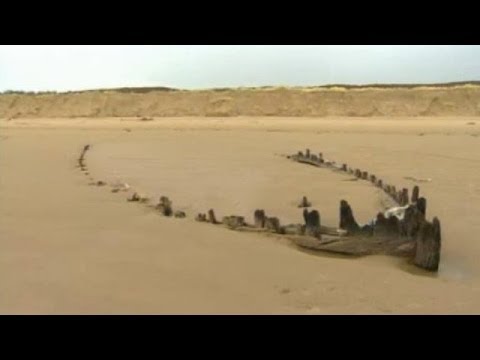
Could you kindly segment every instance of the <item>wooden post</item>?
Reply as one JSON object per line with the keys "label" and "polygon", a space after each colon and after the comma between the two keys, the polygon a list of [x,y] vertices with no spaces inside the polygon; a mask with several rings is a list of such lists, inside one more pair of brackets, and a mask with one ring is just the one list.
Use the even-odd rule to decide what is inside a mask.
{"label": "wooden post", "polygon": [[385,193],[389,194],[390,195],[391,190],[391,186],[387,184],[386,184],[384,188]]}
{"label": "wooden post", "polygon": [[362,179],[367,180],[368,178],[368,172],[364,171],[362,173]]}
{"label": "wooden post", "polygon": [[342,171],[348,172],[347,171],[347,164],[344,163],[342,166]]}
{"label": "wooden post", "polygon": [[400,226],[399,221],[397,217],[392,215],[387,219],[382,212],[378,213],[374,229],[374,234],[377,236],[385,236],[389,238],[394,238],[399,236],[400,232]]}
{"label": "wooden post", "polygon": [[317,210],[313,210],[310,212],[307,211],[306,216],[304,216],[306,221],[305,230],[305,235],[314,237],[319,238],[321,237],[320,230],[320,215]]}
{"label": "wooden post", "polygon": [[218,223],[216,219],[215,214],[213,209],[210,209],[208,212],[208,221],[213,224],[217,224]]}
{"label": "wooden post", "polygon": [[387,220],[384,215],[383,213],[379,212],[377,215],[374,230],[374,235],[379,236],[385,235],[387,232]]}
{"label": "wooden post", "polygon": [[254,215],[254,226],[257,228],[263,228],[265,225],[265,214],[264,210],[255,210]]}
{"label": "wooden post", "polygon": [[416,238],[416,251],[414,260],[414,264],[421,268],[431,271],[438,271],[440,259],[441,243],[441,231],[440,222],[437,217],[434,217],[432,223],[424,221],[421,225]]}
{"label": "wooden post", "polygon": [[135,193],[131,195],[131,197],[127,199],[127,201],[134,202],[139,201],[140,197],[138,194],[138,193],[135,192]]}
{"label": "wooden post", "polygon": [[413,188],[412,193],[411,201],[412,203],[416,203],[418,201],[419,195],[419,188],[416,184]]}
{"label": "wooden post", "polygon": [[370,176],[370,180],[374,185],[376,182],[376,176],[373,174],[371,174]]}
{"label": "wooden post", "polygon": [[305,157],[308,159],[310,158],[310,150],[308,149],[306,149]]}
{"label": "wooden post", "polygon": [[421,223],[425,221],[424,215],[417,209],[416,205],[409,205],[405,211],[403,219],[401,222],[401,235],[410,238],[414,239],[420,227]]}
{"label": "wooden post", "polygon": [[206,214],[198,213],[195,219],[196,221],[201,222],[206,222]]}
{"label": "wooden post", "polygon": [[426,212],[427,202],[425,198],[423,197],[421,197],[417,200],[416,205],[418,210],[425,216],[426,216]]}
{"label": "wooden post", "polygon": [[350,232],[354,232],[359,230],[359,226],[355,220],[352,209],[351,208],[347,201],[341,199],[340,204],[340,222],[339,227]]}
{"label": "wooden post", "polygon": [[403,206],[407,205],[409,201],[408,190],[407,188],[403,188],[400,196],[401,202],[400,200],[400,205]]}
{"label": "wooden post", "polygon": [[308,216],[309,212],[306,208],[305,210],[304,208],[303,213],[304,222],[307,223],[308,219]]}
{"label": "wooden post", "polygon": [[157,205],[157,209],[165,216],[171,216],[173,213],[172,207],[172,203],[169,199],[169,198],[165,196],[162,196],[161,195],[159,204]]}

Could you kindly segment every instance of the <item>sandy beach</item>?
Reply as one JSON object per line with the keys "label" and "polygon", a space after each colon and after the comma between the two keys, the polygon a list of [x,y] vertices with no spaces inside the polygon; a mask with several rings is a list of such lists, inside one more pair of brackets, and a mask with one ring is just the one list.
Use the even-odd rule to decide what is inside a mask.
{"label": "sandy beach", "polygon": [[[433,314],[475,314],[480,312],[480,243],[477,238],[480,231],[480,121],[476,116],[298,117],[153,117],[146,122],[137,117],[24,117],[0,119],[0,313],[7,314]],[[322,215],[322,223],[338,226],[338,203],[343,198],[348,199],[360,222],[367,222],[387,200],[381,191],[365,183],[347,181],[347,176],[289,162],[281,156],[309,147],[325,156],[375,173],[387,182],[410,188],[417,184],[405,177],[430,178],[430,182],[418,184],[428,200],[428,215],[442,219],[442,248],[439,274],[428,274],[398,258],[383,256],[349,258],[302,251],[281,239],[248,233],[242,233],[193,221],[196,213],[213,207],[219,216],[239,214],[251,220],[254,209],[261,207],[286,222],[301,222],[301,211],[294,205],[305,194]],[[162,195],[170,196],[175,208],[187,212],[186,219],[166,218],[143,205],[126,202],[127,193],[112,193],[109,187],[88,186],[90,178],[110,183],[121,181],[155,199]],[[87,157],[89,176],[76,169],[76,159],[85,144],[92,145]]]}

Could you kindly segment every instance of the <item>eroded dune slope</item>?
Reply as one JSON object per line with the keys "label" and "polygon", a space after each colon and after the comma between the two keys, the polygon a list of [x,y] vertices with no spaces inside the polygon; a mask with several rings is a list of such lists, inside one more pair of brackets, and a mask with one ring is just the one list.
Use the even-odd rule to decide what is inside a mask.
{"label": "eroded dune slope", "polygon": [[37,94],[13,93],[0,95],[0,118],[36,117],[48,118],[55,117],[118,117],[151,116],[163,117],[190,116],[310,116],[318,117],[333,116],[371,117],[376,116],[480,116],[480,86],[476,84],[463,84],[461,85],[426,86],[342,87],[282,88],[274,87],[266,88],[220,89],[191,91],[160,88],[147,88],[100,90],[64,93],[49,93]]}

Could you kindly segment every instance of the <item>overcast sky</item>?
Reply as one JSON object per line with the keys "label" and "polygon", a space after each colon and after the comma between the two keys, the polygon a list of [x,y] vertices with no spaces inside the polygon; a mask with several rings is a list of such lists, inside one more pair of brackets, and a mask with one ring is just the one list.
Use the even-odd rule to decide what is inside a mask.
{"label": "overcast sky", "polygon": [[282,85],[290,86],[319,85],[334,83],[356,84],[377,83],[429,83],[474,80],[480,80],[480,46],[302,46],[270,46],[266,45],[244,46],[234,45],[216,46],[184,45],[132,46],[5,46],[0,46],[0,90],[55,90],[59,91],[132,86],[162,86],[191,89],[218,87]]}

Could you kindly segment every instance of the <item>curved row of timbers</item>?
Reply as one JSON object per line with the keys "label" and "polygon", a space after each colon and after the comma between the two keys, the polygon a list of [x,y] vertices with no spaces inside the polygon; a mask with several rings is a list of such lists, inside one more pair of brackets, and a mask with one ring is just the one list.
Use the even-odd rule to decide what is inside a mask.
{"label": "curved row of timbers", "polygon": [[[307,149],[306,154],[300,153],[286,157],[294,161],[353,174],[358,178],[370,181],[374,185],[382,189],[400,205],[380,213],[369,224],[361,225],[355,220],[352,208],[346,200],[340,200],[339,214],[340,218],[338,227],[322,226],[320,213],[316,210],[307,210],[311,206],[305,195],[299,205],[303,210],[303,224],[290,224],[282,225],[278,217],[268,216],[263,209],[256,209],[253,214],[253,224],[248,224],[243,216],[232,215],[223,217],[221,222],[217,220],[214,210],[210,209],[207,213],[200,213],[195,217],[195,221],[224,226],[233,230],[265,233],[284,237],[301,247],[313,250],[331,252],[345,255],[358,256],[377,254],[385,254],[406,257],[412,260],[416,266],[431,271],[438,271],[440,259],[441,241],[440,221],[435,216],[431,222],[426,220],[426,199],[419,196],[419,186],[414,187],[410,199],[408,195],[408,189],[404,188],[397,192],[395,186],[385,184],[373,174],[369,176],[367,171],[349,169],[345,163],[338,167],[335,162],[325,161],[321,153],[317,157]],[[161,215],[185,218],[186,214],[182,211],[174,211],[172,202],[167,196],[162,196],[157,204],[153,206]],[[127,200],[132,202],[149,203],[150,198],[135,192]],[[86,152],[91,146],[86,145],[78,160],[80,169],[88,174],[84,159]],[[115,185],[111,192],[128,191],[128,184]],[[106,182],[98,181],[90,185],[105,186]]]}

